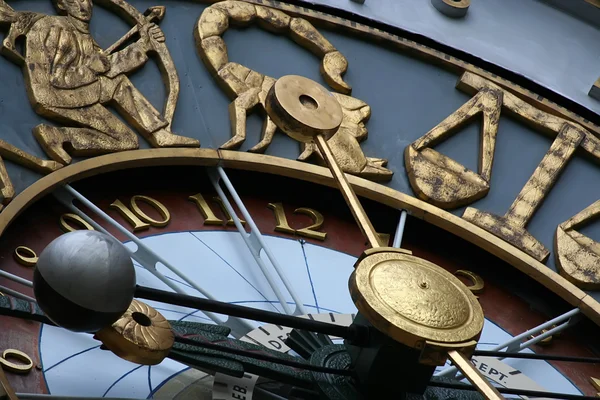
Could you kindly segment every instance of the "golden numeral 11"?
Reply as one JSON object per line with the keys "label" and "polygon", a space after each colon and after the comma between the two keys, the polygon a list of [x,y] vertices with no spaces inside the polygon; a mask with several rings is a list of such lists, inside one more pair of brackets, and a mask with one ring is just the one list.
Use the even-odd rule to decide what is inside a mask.
{"label": "golden numeral 11", "polygon": [[308,215],[313,220],[313,224],[307,227],[296,230],[289,226],[282,203],[269,203],[267,207],[273,211],[276,221],[275,231],[291,234],[298,234],[298,235],[314,239],[324,241],[328,233],[316,231],[321,228],[324,222],[324,218],[322,214],[314,209],[306,208],[298,208],[293,212],[296,214],[301,214]]}
{"label": "golden numeral 11", "polygon": [[[223,225],[223,220],[217,217],[202,194],[199,193],[192,196],[189,196],[189,200],[195,203],[204,218],[204,225]],[[215,196],[211,199],[218,204],[225,217],[227,218],[226,225],[235,225],[232,217],[226,209],[222,199],[218,196]],[[244,225],[246,221],[240,218],[240,222]]]}

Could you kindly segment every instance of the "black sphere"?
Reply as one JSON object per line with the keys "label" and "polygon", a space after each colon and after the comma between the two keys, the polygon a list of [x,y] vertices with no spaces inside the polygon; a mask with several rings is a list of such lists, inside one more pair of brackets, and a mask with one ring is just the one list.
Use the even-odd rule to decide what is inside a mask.
{"label": "black sphere", "polygon": [[41,253],[35,269],[33,282],[35,297],[40,307],[53,322],[62,327],[77,332],[95,332],[111,324],[123,315],[133,300],[136,281],[135,270],[128,251],[116,240],[100,232],[83,230],[65,234],[52,241]]}

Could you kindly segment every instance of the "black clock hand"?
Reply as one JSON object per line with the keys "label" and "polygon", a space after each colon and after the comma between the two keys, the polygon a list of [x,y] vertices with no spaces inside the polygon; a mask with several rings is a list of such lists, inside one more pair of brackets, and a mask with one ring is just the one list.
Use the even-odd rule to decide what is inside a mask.
{"label": "black clock hand", "polygon": [[8,316],[18,318],[40,322],[51,325],[55,325],[43,312],[36,303],[31,302],[13,297],[13,296],[4,295],[0,297],[0,315]]}
{"label": "black clock hand", "polygon": [[342,375],[351,375],[351,371],[314,365],[297,357],[284,353],[268,349],[263,346],[235,339],[229,338],[229,328],[199,323],[175,321],[169,321],[175,336],[175,342],[168,356],[175,360],[202,370],[215,371],[238,377],[242,377],[244,373],[251,373],[300,387],[311,388],[315,380],[315,375],[310,372],[331,373]]}
{"label": "black clock hand", "polygon": [[359,344],[368,332],[368,328],[354,324],[347,327],[329,323],[311,320],[294,316],[282,314],[211,300],[141,286],[137,285],[134,293],[135,297],[150,300],[206,311],[218,313],[236,317],[290,327],[295,329],[299,329],[321,333],[331,336],[335,336],[350,340],[353,343]]}
{"label": "black clock hand", "polygon": [[174,349],[180,348],[184,346],[190,346],[199,347],[208,350],[212,350],[232,355],[249,358],[292,367],[298,369],[347,376],[352,376],[352,371],[348,370],[316,366],[298,360],[295,356],[291,359],[287,357],[281,357],[284,353],[279,352],[265,353],[266,350],[260,346],[250,345],[255,347],[246,348],[249,343],[232,339],[228,339],[222,343],[216,344],[206,341],[206,338],[200,335],[196,335],[192,337],[175,337],[175,342],[180,344],[180,346],[175,345]]}
{"label": "black clock hand", "polygon": [[[259,375],[262,377],[308,390],[319,398],[320,393],[328,398],[327,389],[337,392],[356,393],[349,378],[354,372],[349,370],[350,360],[343,345],[333,345],[331,341],[318,339],[313,341],[315,351],[301,358],[277,351],[268,349],[263,346],[227,337],[229,333],[229,328],[191,322],[169,321],[175,336],[175,342],[168,357],[198,369],[206,371],[215,371],[238,377],[247,372]],[[330,365],[331,358],[337,358],[339,362]],[[302,332],[302,335],[316,335],[309,332]],[[356,398],[356,395],[342,398]]]}

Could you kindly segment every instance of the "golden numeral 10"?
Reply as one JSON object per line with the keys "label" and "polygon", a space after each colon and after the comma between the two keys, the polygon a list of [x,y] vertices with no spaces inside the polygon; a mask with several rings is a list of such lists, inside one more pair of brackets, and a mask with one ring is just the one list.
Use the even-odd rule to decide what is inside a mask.
{"label": "golden numeral 10", "polygon": [[[130,204],[131,209],[119,200],[115,200],[110,206],[110,208],[118,211],[121,216],[131,224],[134,232],[147,229],[151,226],[158,227],[164,227],[170,222],[171,216],[167,208],[157,200],[147,196],[138,195],[131,197]],[[61,215],[59,222],[63,231],[68,232],[72,232],[78,230],[94,230],[93,226],[78,215],[70,213]],[[154,219],[147,215],[139,206],[139,202],[146,203],[155,209],[161,217],[161,220]]]}
{"label": "golden numeral 10", "polygon": [[282,203],[269,203],[267,207],[273,211],[276,221],[275,231],[291,234],[298,234],[298,235],[314,239],[324,241],[328,233],[316,231],[322,227],[324,220],[323,214],[313,209],[307,208],[298,208],[293,212],[296,214],[303,214],[308,216],[313,220],[313,224],[307,227],[296,230],[289,226]]}
{"label": "golden numeral 10", "polygon": [[[132,225],[134,232],[149,229],[150,226],[159,227],[164,227],[170,222],[171,216],[167,208],[161,203],[159,201],[147,196],[137,195],[131,198],[130,203],[131,209],[119,200],[118,199],[110,205],[110,208],[118,211],[120,215]],[[161,217],[161,220],[154,219],[147,215],[139,206],[139,202],[146,203],[155,209]]]}

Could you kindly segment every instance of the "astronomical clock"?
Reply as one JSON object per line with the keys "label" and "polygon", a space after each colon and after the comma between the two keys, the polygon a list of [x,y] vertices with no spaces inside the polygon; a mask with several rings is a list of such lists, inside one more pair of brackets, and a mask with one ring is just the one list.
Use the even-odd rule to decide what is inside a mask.
{"label": "astronomical clock", "polygon": [[598,60],[600,5],[599,1],[340,0],[284,1],[6,0],[0,8],[0,399],[175,399],[179,400],[364,399],[461,399],[548,398],[578,400],[600,396],[600,231],[593,221],[600,215],[600,72]]}

